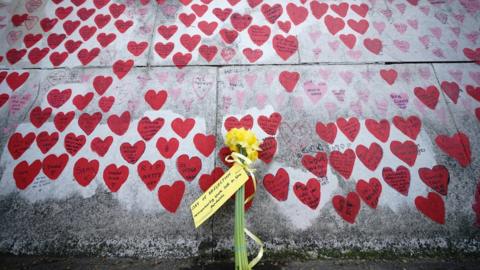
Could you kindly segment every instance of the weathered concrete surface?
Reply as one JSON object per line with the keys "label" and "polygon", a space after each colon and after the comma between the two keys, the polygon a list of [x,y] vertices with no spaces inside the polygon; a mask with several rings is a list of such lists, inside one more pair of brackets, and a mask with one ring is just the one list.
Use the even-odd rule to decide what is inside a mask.
{"label": "weathered concrete surface", "polygon": [[[189,205],[224,171],[223,137],[228,128],[242,126],[253,129],[265,142],[261,159],[257,164],[257,193],[247,216],[249,228],[266,243],[267,255],[306,254],[314,258],[345,252],[372,252],[423,255],[479,252],[480,200],[479,80],[478,25],[480,7],[476,1],[328,1],[326,6],[317,1],[192,1],[24,0],[0,2],[0,50],[0,117],[0,176],[0,251],[21,254],[32,254],[169,257],[231,258],[233,205],[229,202],[203,226],[194,230]],[[47,31],[40,21],[46,18],[58,20],[55,26]],[[112,145],[102,154],[102,139],[112,136]],[[101,33],[117,36],[110,44],[103,43]],[[66,36],[58,45],[47,37],[53,34]],[[282,14],[276,19],[274,5],[281,6]],[[178,159],[183,154],[199,159],[189,160]],[[80,48],[70,47],[72,41],[80,41]],[[106,25],[101,27],[104,16],[111,16]],[[87,27],[97,27],[91,38]],[[130,20],[133,24],[123,32],[122,28]],[[143,161],[158,162],[152,168]],[[338,32],[331,29],[345,23]],[[73,8],[67,17],[64,8]],[[451,63],[447,61],[467,61],[471,63]]]}

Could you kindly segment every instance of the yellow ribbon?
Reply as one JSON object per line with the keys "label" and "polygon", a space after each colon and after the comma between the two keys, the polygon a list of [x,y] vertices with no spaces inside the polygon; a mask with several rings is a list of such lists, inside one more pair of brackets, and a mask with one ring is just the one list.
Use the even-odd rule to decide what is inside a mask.
{"label": "yellow ribbon", "polygon": [[[251,201],[255,195],[256,189],[256,179],[254,174],[255,170],[249,167],[254,162],[247,157],[237,152],[234,152],[224,158],[227,163],[236,163],[242,167],[251,177],[254,185],[254,190],[252,194],[244,201],[244,205]],[[257,255],[253,260],[249,262],[249,267],[252,268],[260,261],[263,256],[264,250],[263,246],[263,242],[256,236],[246,228],[244,228],[244,231],[255,243],[261,247]]]}

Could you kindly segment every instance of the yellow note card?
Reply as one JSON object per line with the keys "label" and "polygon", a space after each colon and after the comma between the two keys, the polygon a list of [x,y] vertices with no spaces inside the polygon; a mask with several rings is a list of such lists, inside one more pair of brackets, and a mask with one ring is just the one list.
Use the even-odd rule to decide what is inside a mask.
{"label": "yellow note card", "polygon": [[231,168],[219,179],[191,205],[191,209],[196,229],[198,227],[218,210],[248,179],[248,176],[244,169],[238,164],[233,164],[235,165]]}

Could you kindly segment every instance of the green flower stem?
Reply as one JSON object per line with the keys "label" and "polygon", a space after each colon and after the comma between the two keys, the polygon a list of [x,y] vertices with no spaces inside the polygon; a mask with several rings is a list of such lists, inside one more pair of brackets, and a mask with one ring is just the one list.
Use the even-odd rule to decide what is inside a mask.
{"label": "green flower stem", "polygon": [[[234,240],[235,262],[235,270],[250,270],[248,263],[247,250],[245,235],[244,231],[245,225],[245,214],[244,205],[245,189],[245,185],[242,185],[237,191],[235,197],[235,212],[234,235]],[[246,155],[245,149],[239,146],[239,151],[241,155]]]}

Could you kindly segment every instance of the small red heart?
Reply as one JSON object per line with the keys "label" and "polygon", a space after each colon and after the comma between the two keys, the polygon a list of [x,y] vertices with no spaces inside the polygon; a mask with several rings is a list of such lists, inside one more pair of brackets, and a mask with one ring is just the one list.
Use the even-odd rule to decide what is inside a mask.
{"label": "small red heart", "polygon": [[182,68],[186,66],[190,61],[192,57],[193,56],[189,53],[183,54],[179,52],[178,52],[174,54],[172,59],[177,68],[181,69]]}
{"label": "small red heart", "polygon": [[65,41],[66,36],[65,34],[61,34],[51,33],[47,38],[47,42],[48,46],[52,49],[54,49],[60,45],[63,41],[64,39]]}
{"label": "small red heart", "polygon": [[69,7],[59,7],[55,10],[55,14],[58,18],[62,20],[66,18],[73,10],[73,7],[71,6],[67,6]]}
{"label": "small red heart", "polygon": [[202,162],[201,159],[196,156],[191,157],[191,159],[187,154],[183,154],[178,157],[176,161],[177,169],[180,174],[186,180],[190,182],[195,179],[195,178],[200,171],[202,166]]}
{"label": "small red heart", "polygon": [[38,48],[34,48],[32,49],[31,49],[28,55],[28,58],[31,64],[36,64],[40,62],[48,53],[50,49],[48,48],[44,48],[42,49]]}
{"label": "small red heart", "polygon": [[288,199],[289,185],[290,179],[288,174],[286,170],[280,167],[277,171],[276,175],[270,174],[265,175],[263,179],[263,184],[265,188],[273,197],[279,201],[285,201]]}
{"label": "small red heart", "polygon": [[85,109],[91,101],[93,98],[94,94],[93,92],[89,92],[84,95],[78,95],[73,98],[73,104],[75,105],[77,109],[81,111]]}
{"label": "small red heart", "polygon": [[224,29],[226,28],[222,29],[221,29],[219,33],[223,40],[226,44],[232,44],[236,39],[238,35],[238,32],[235,30]]}
{"label": "small red heart", "polygon": [[281,123],[282,117],[280,113],[277,112],[273,112],[269,117],[263,115],[259,116],[257,120],[258,124],[263,131],[269,135],[270,135],[274,136],[276,133]]}
{"label": "small red heart", "polygon": [[99,112],[97,112],[92,114],[84,113],[79,117],[78,122],[79,127],[87,134],[85,135],[90,135],[95,129],[101,120],[103,115]]}
{"label": "small red heart", "polygon": [[345,197],[339,195],[335,195],[332,200],[332,203],[337,213],[346,221],[351,224],[354,224],[357,216],[360,210],[360,199],[356,192],[351,192]]}
{"label": "small red heart", "polygon": [[418,155],[418,146],[412,141],[406,141],[402,143],[403,142],[397,141],[392,141],[390,144],[390,148],[393,154],[403,161],[411,167],[415,164],[416,159]]}
{"label": "small red heart", "polygon": [[457,83],[455,82],[451,82],[443,81],[441,84],[441,88],[450,99],[456,104],[457,104],[458,99],[460,91],[460,89]]}
{"label": "small red heart", "polygon": [[301,160],[302,164],[305,168],[316,176],[320,178],[326,176],[328,163],[327,154],[324,152],[319,152],[314,156],[316,157],[309,155],[304,155]]}
{"label": "small red heart", "polygon": [[277,150],[277,142],[275,138],[273,137],[268,137],[263,139],[263,142],[258,146],[263,150],[259,152],[258,157],[259,159],[268,164],[272,161]]}
{"label": "small red heart", "polygon": [[120,20],[116,20],[114,24],[117,29],[120,33],[125,33],[132,25],[133,27],[133,21],[129,20],[128,21],[124,21],[119,19]]}
{"label": "small red heart", "polygon": [[124,78],[128,73],[130,71],[134,64],[134,61],[132,60],[122,61],[124,60],[117,60],[113,65],[112,70],[113,68],[113,71],[117,76],[120,79]]}
{"label": "small red heart", "polygon": [[58,132],[53,132],[50,134],[46,131],[42,131],[44,132],[39,133],[36,138],[36,142],[38,147],[43,154],[45,154],[58,142],[59,136]]}
{"label": "small red heart", "polygon": [[44,32],[48,32],[49,31],[57,24],[58,20],[59,19],[54,18],[52,19],[48,18],[44,18],[40,21],[40,25]]}
{"label": "small red heart", "polygon": [[111,131],[118,135],[119,136],[123,136],[121,135],[125,134],[129,127],[131,116],[130,118],[130,114],[127,110],[120,115],[122,116],[112,115],[108,117],[107,123]]}
{"label": "small red heart", "polygon": [[47,95],[47,100],[51,106],[55,108],[59,108],[62,106],[70,99],[72,91],[71,89],[65,89],[61,91],[58,89],[52,89]]}
{"label": "small red heart", "polygon": [[100,49],[98,48],[94,48],[90,50],[84,49],[83,49],[78,52],[77,56],[80,61],[84,66],[88,64],[96,58],[100,52]]}
{"label": "small red heart", "polygon": [[18,88],[22,86],[29,77],[30,73],[28,72],[24,72],[20,74],[21,73],[16,72],[12,72],[11,74],[10,72],[6,78],[6,82],[7,84],[13,92],[14,91],[18,89]]}
{"label": "small red heart", "polygon": [[250,129],[253,127],[253,118],[251,115],[247,115],[238,120],[236,117],[232,116],[229,117],[225,120],[224,125],[225,129],[228,131],[229,131],[233,128],[237,128],[237,129],[241,128]]}
{"label": "small red heart", "polygon": [[269,6],[271,5],[264,3],[261,7],[261,11],[267,20],[268,21],[272,24],[274,24],[277,19],[282,15],[283,11],[282,5],[280,4],[276,4],[272,6]]}
{"label": "small red heart", "polygon": [[346,16],[348,11],[349,5],[348,3],[343,2],[339,4],[331,4],[330,7],[333,11],[342,17],[344,17]]}
{"label": "small red heart", "polygon": [[357,182],[356,187],[356,191],[362,200],[370,207],[374,209],[376,209],[378,204],[378,201],[382,191],[382,186],[380,182],[377,178],[370,178],[369,182],[365,182],[367,181],[361,179]]}
{"label": "small red heart", "polygon": [[113,81],[112,77],[108,76],[96,76],[93,81],[93,86],[96,91],[99,95],[103,95],[110,86],[111,85]]}
{"label": "small red heart", "polygon": [[27,50],[26,49],[22,49],[18,50],[14,48],[7,51],[6,56],[7,59],[10,64],[13,65],[19,61],[24,57],[27,52]]}
{"label": "small red heart", "polygon": [[206,12],[208,10],[208,6],[207,5],[203,5],[195,4],[191,6],[191,8],[195,13],[198,17],[202,17]]}
{"label": "small red heart", "polygon": [[52,180],[56,180],[60,176],[68,162],[69,158],[67,154],[62,154],[59,156],[53,155],[55,154],[51,154],[44,158],[44,159],[42,163],[42,170],[45,175]]}
{"label": "small red heart", "polygon": [[369,23],[368,21],[363,19],[358,21],[351,19],[350,18],[347,22],[347,23],[351,29],[362,35],[366,33],[369,27]]}
{"label": "small red heart", "polygon": [[201,39],[200,35],[194,35],[190,36],[189,34],[183,34],[180,38],[180,42],[188,51],[192,52],[198,44],[199,43]]}
{"label": "small red heart", "polygon": [[25,35],[23,40],[26,48],[29,48],[36,44],[36,43],[42,39],[43,35],[41,34],[30,34],[32,33]]}
{"label": "small red heart", "polygon": [[94,21],[98,28],[102,29],[104,27],[109,23],[111,19],[110,15],[106,14],[99,14],[95,16]]}
{"label": "small red heart", "polygon": [[79,184],[84,187],[87,187],[95,177],[97,175],[99,168],[99,163],[97,160],[93,160],[89,161],[85,158],[79,158],[81,159],[77,160],[75,164],[73,169],[73,173],[74,177]]}
{"label": "small red heart", "polygon": [[442,195],[446,196],[448,192],[448,186],[450,178],[448,169],[442,165],[435,165],[432,169],[426,168],[419,168],[418,172],[421,179],[425,184],[434,190]]}
{"label": "small red heart", "polygon": [[215,135],[207,135],[200,133],[196,133],[193,139],[193,141],[196,148],[196,149],[206,157],[210,156],[214,150],[215,148],[216,140]]}
{"label": "small red heart", "polygon": [[165,165],[163,161],[161,160],[156,161],[154,164],[150,163],[150,162],[145,160],[145,161],[140,162],[137,167],[137,170],[139,175],[141,179],[150,191],[153,191],[156,187],[162,176],[165,170]]}
{"label": "small red heart", "polygon": [[329,158],[330,163],[332,168],[336,171],[347,180],[350,178],[354,165],[356,157],[355,153],[352,149],[348,149],[343,152],[343,153],[339,151],[332,151]]}
{"label": "small red heart", "polygon": [[470,144],[468,136],[461,132],[459,132],[454,134],[454,135],[450,137],[446,135],[438,135],[435,139],[436,144],[440,149],[451,157],[457,160],[462,167],[467,167],[471,162],[471,151]]}
{"label": "small red heart", "polygon": [[111,136],[107,136],[106,138],[102,140],[101,138],[97,137],[95,137],[92,141],[90,146],[91,146],[92,151],[96,153],[100,156],[103,157],[108,151],[113,141],[113,137]]}
{"label": "small red heart", "polygon": [[427,197],[419,196],[415,198],[415,204],[418,210],[433,221],[441,224],[445,224],[445,206],[442,197],[434,192],[429,192]]}
{"label": "small red heart", "polygon": [[40,160],[36,160],[30,164],[27,163],[27,161],[23,161],[17,164],[14,169],[13,172],[13,177],[14,177],[17,188],[23,190],[27,188],[34,180],[42,168],[42,165]]}
{"label": "small red heart", "polygon": [[101,34],[97,35],[97,40],[100,45],[104,48],[108,46],[110,44],[116,39],[116,35],[113,33],[107,34],[103,33],[99,33]]}
{"label": "small red heart", "polygon": [[399,166],[394,172],[392,168],[388,167],[383,168],[382,173],[383,178],[386,183],[401,194],[408,197],[410,182],[410,172],[407,168],[403,166]]}
{"label": "small red heart", "polygon": [[67,40],[64,45],[65,48],[70,54],[74,52],[81,46],[82,42],[82,41]]}
{"label": "small red heart", "polygon": [[160,110],[165,103],[168,96],[168,94],[166,90],[159,90],[158,92],[152,89],[151,89],[146,92],[144,97],[146,102],[150,105],[152,109],[156,110]]}
{"label": "small red heart", "polygon": [[220,20],[223,22],[229,17],[232,12],[232,9],[230,8],[220,9],[222,8],[214,8],[212,13]]}
{"label": "small red heart", "polygon": [[86,141],[86,137],[83,135],[76,136],[74,133],[68,133],[65,138],[64,141],[64,146],[66,150],[70,155],[74,156],[84,145]]}
{"label": "small red heart", "polygon": [[193,128],[195,124],[195,119],[191,118],[188,118],[184,120],[180,118],[176,118],[171,122],[171,126],[175,133],[179,135],[181,138],[185,139],[189,133]]}
{"label": "small red heart", "polygon": [[246,14],[243,15],[238,13],[233,13],[230,17],[231,23],[234,29],[240,32],[247,28],[249,26],[253,19],[250,15]]}
{"label": "small red heart", "polygon": [[466,88],[467,93],[473,98],[476,100],[480,102],[480,87],[475,87],[471,85],[467,85]]}
{"label": "small red heart", "polygon": [[38,128],[39,128],[47,121],[50,116],[52,112],[52,109],[50,108],[49,107],[42,110],[39,106],[36,106],[30,113],[30,120],[33,125]]}
{"label": "small red heart", "polygon": [[52,65],[56,67],[61,65],[68,57],[68,53],[66,52],[53,52],[49,57],[50,61],[52,64]]}
{"label": "small red heart", "polygon": [[127,50],[135,56],[138,56],[142,54],[148,46],[148,42],[140,42],[138,43],[134,41],[130,41],[127,45]]}
{"label": "small red heart", "polygon": [[109,7],[110,14],[115,18],[118,18],[124,11],[126,7],[124,4],[122,4],[112,3]]}
{"label": "small red heart", "polygon": [[334,17],[330,15],[327,15],[324,20],[326,26],[329,32],[333,35],[337,34],[339,32],[345,27],[345,23],[343,19],[341,18]]}
{"label": "small red heart", "polygon": [[321,192],[320,183],[314,178],[312,178],[307,181],[307,185],[300,182],[296,182],[293,187],[294,192],[297,197],[302,203],[306,205],[313,210],[314,210],[318,207],[320,200]]}
{"label": "small red heart", "polygon": [[395,81],[397,78],[398,74],[396,70],[392,69],[381,69],[380,72],[381,77],[390,85],[393,85]]}
{"label": "small red heart", "polygon": [[127,179],[129,174],[129,170],[127,166],[122,166],[118,167],[114,164],[110,164],[104,169],[103,176],[105,183],[111,192],[117,192],[125,182]]}
{"label": "small red heart", "polygon": [[154,48],[156,52],[160,57],[164,59],[173,51],[174,47],[174,43],[172,42],[165,43],[157,42],[154,47]]}
{"label": "small red heart", "polygon": [[208,190],[215,182],[223,176],[224,172],[222,168],[218,167],[217,167],[212,170],[211,174],[202,174],[199,179],[199,185],[202,191],[204,192]]}
{"label": "small red heart", "polygon": [[287,4],[286,9],[288,15],[291,21],[296,25],[298,25],[304,22],[306,19],[308,15],[308,10],[304,7],[300,5],[298,6],[292,3],[288,3],[290,4]]}
{"label": "small red heart", "polygon": [[216,55],[218,51],[217,47],[213,45],[211,46],[205,45],[201,45],[199,48],[199,52],[202,57],[208,62],[211,62],[214,58]]}
{"label": "small red heart", "polygon": [[355,117],[351,117],[350,119],[346,120],[346,119],[342,117],[337,119],[337,125],[338,127],[347,138],[352,142],[353,142],[359,133],[360,129],[360,124],[359,120]]}
{"label": "small red heart", "polygon": [[113,96],[104,96],[100,98],[98,102],[98,105],[101,110],[106,113],[107,112],[110,110],[114,103],[115,99]]}
{"label": "small red heart", "polygon": [[281,85],[285,88],[286,91],[290,93],[294,90],[297,83],[300,78],[300,74],[297,72],[282,71],[279,76],[279,80]]}
{"label": "small red heart", "polygon": [[324,3],[319,3],[319,2],[315,0],[311,2],[310,3],[310,7],[313,15],[316,19],[320,19],[328,10],[328,4]]}
{"label": "small red heart", "polygon": [[273,47],[276,52],[282,59],[286,61],[289,58],[297,51],[298,47],[298,41],[296,37],[292,35],[285,37],[281,35],[278,34],[274,36],[272,41]]}
{"label": "small red heart", "polygon": [[433,86],[430,86],[425,89],[420,87],[415,87],[414,92],[418,99],[429,108],[433,110],[435,109],[438,103],[440,94],[436,86],[432,85]]}
{"label": "small red heart", "polygon": [[165,138],[161,137],[157,140],[156,145],[157,149],[164,158],[169,159],[175,154],[177,150],[179,145],[179,141],[175,138],[171,138],[168,140]]}
{"label": "small red heart", "polygon": [[320,122],[317,122],[316,127],[316,132],[320,138],[321,139],[330,144],[333,144],[335,140],[337,132],[337,126],[333,123],[329,123],[326,125]]}
{"label": "small red heart", "polygon": [[382,41],[378,39],[373,39],[368,38],[364,39],[363,43],[365,47],[366,48],[371,52],[377,55],[382,51],[383,46]]}
{"label": "small red heart", "polygon": [[141,137],[146,141],[148,141],[153,138],[162,127],[164,123],[165,122],[163,118],[159,117],[152,121],[148,117],[144,116],[138,123],[137,130]]}
{"label": "small red heart", "polygon": [[141,141],[138,141],[132,145],[129,143],[122,143],[120,146],[120,152],[125,161],[126,161],[131,164],[135,164],[143,154],[146,146],[144,141],[140,140]]}
{"label": "small red heart", "polygon": [[166,25],[162,25],[157,28],[158,33],[167,40],[169,39],[177,32],[178,28],[176,25],[172,25],[168,26]]}
{"label": "small red heart", "polygon": [[356,154],[359,159],[365,166],[366,167],[373,172],[374,171],[375,171],[383,157],[383,152],[382,148],[379,144],[375,143],[371,143],[369,148],[368,148],[363,145],[358,145],[356,148]]}
{"label": "small red heart", "polygon": [[15,160],[22,156],[25,151],[29,149],[32,144],[35,140],[36,136],[34,132],[30,132],[24,136],[20,133],[16,132],[9,138],[8,145],[8,149],[10,153],[14,160]]}
{"label": "small red heart", "polygon": [[158,194],[158,198],[163,207],[168,211],[172,213],[175,213],[180,205],[185,191],[185,184],[181,181],[176,181],[171,185],[163,185],[159,187]]}
{"label": "small red heart", "polygon": [[416,140],[421,128],[421,120],[416,116],[411,116],[406,119],[403,118],[399,116],[394,116],[393,121],[394,125],[403,133],[407,136],[411,138],[412,140]]}
{"label": "small red heart", "polygon": [[55,115],[54,120],[54,124],[58,131],[63,132],[66,128],[71,122],[75,116],[75,112],[73,111],[71,111],[66,113],[62,112],[59,112]]}
{"label": "small red heart", "polygon": [[373,135],[379,140],[384,143],[388,140],[390,132],[390,125],[388,121],[389,120],[383,119],[378,122],[376,120],[370,119],[365,120],[365,124],[367,128],[370,132]]}
{"label": "small red heart", "polygon": [[263,55],[263,51],[261,49],[257,49],[245,48],[242,52],[250,63],[253,63],[257,61]]}

